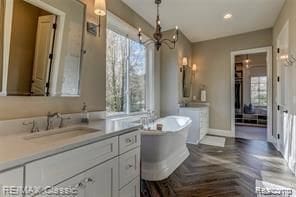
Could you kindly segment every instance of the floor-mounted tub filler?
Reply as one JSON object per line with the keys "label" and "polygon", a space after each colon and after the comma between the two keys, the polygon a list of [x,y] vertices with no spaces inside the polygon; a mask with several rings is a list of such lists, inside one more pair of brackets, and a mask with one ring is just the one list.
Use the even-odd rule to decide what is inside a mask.
{"label": "floor-mounted tub filler", "polygon": [[[192,123],[191,119],[187,117],[175,116],[170,116],[156,120],[149,131],[142,131],[142,146],[141,150],[142,154],[142,179],[152,181],[157,181],[165,179],[174,172],[175,169],[182,164],[185,159],[189,156],[189,152],[186,145],[186,141],[189,129]],[[157,131],[156,127],[158,123],[163,125],[162,131]]]}

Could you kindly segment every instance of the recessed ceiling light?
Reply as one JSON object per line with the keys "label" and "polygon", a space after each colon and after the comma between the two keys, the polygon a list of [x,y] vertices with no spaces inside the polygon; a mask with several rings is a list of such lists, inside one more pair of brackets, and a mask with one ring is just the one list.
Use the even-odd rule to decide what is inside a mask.
{"label": "recessed ceiling light", "polygon": [[232,14],[228,13],[224,15],[224,19],[228,19],[232,18]]}

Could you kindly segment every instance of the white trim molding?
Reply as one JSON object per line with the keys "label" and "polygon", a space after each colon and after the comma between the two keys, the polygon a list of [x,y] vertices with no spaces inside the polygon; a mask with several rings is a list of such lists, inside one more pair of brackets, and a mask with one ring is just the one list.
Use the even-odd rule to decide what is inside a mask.
{"label": "white trim molding", "polygon": [[273,99],[272,101],[273,95],[273,88],[272,83],[273,85],[272,74],[272,46],[268,46],[268,47],[249,49],[231,52],[231,104],[231,135],[235,136],[235,77],[234,79],[235,73],[234,74],[235,66],[235,56],[239,55],[248,54],[263,53],[267,53],[267,57],[266,61],[267,65],[268,91],[268,116],[267,135],[267,139],[270,143],[274,141],[272,134],[273,127],[272,123],[273,111]]}
{"label": "white trim molding", "polygon": [[208,130],[208,134],[213,135],[227,137],[235,137],[235,133],[234,133],[230,130],[225,130],[215,129],[209,128]]}

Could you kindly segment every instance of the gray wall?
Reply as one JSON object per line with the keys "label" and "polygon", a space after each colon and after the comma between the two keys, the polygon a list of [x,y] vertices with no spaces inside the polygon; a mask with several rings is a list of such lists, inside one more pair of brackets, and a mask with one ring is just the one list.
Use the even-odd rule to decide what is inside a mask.
{"label": "gray wall", "polygon": [[[163,45],[160,51],[160,91],[161,89],[160,98],[160,116],[174,115],[178,115],[178,103],[182,100],[181,87],[181,78],[180,67],[182,64],[182,59],[184,56],[188,57],[189,65],[191,65],[192,49],[190,41],[186,37],[181,31],[178,41],[176,45],[176,49],[172,50]],[[165,37],[171,38],[175,30],[165,31],[163,35]]]}
{"label": "gray wall", "polygon": [[268,46],[272,46],[272,29],[262,30],[228,37],[195,43],[193,45],[193,62],[198,65],[198,70],[195,81],[193,85],[193,94],[200,98],[199,92],[201,84],[206,85],[208,102],[210,103],[210,128],[229,131],[231,128],[231,85],[230,76],[231,60],[230,55],[232,51],[262,47]]}

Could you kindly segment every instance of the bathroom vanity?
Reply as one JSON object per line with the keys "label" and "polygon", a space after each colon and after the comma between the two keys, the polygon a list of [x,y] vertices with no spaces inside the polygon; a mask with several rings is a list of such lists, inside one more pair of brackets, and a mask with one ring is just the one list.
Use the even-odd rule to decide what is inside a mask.
{"label": "bathroom vanity", "polygon": [[[46,194],[59,190],[60,193],[69,194],[74,193],[78,196],[95,197],[113,197],[117,196],[124,197],[140,197],[140,136],[139,125],[125,120],[98,120],[92,122],[87,125],[75,125],[67,128],[73,128],[64,132],[50,131],[42,131],[36,134],[30,134],[26,132],[3,134],[0,139],[0,185],[4,187],[1,193],[9,190],[6,186],[21,187],[26,190],[33,189],[35,193],[37,187],[40,192],[36,196],[46,196]],[[42,132],[54,132],[54,134],[49,134],[43,135]],[[52,196],[60,196],[58,193]],[[34,195],[28,194],[24,196],[32,196]],[[23,196],[21,194],[13,196]]]}
{"label": "bathroom vanity", "polygon": [[183,116],[190,117],[192,121],[192,125],[188,134],[187,141],[187,143],[192,144],[198,144],[201,139],[208,133],[209,125],[209,104],[190,104],[185,107],[180,107],[179,111],[179,115]]}

